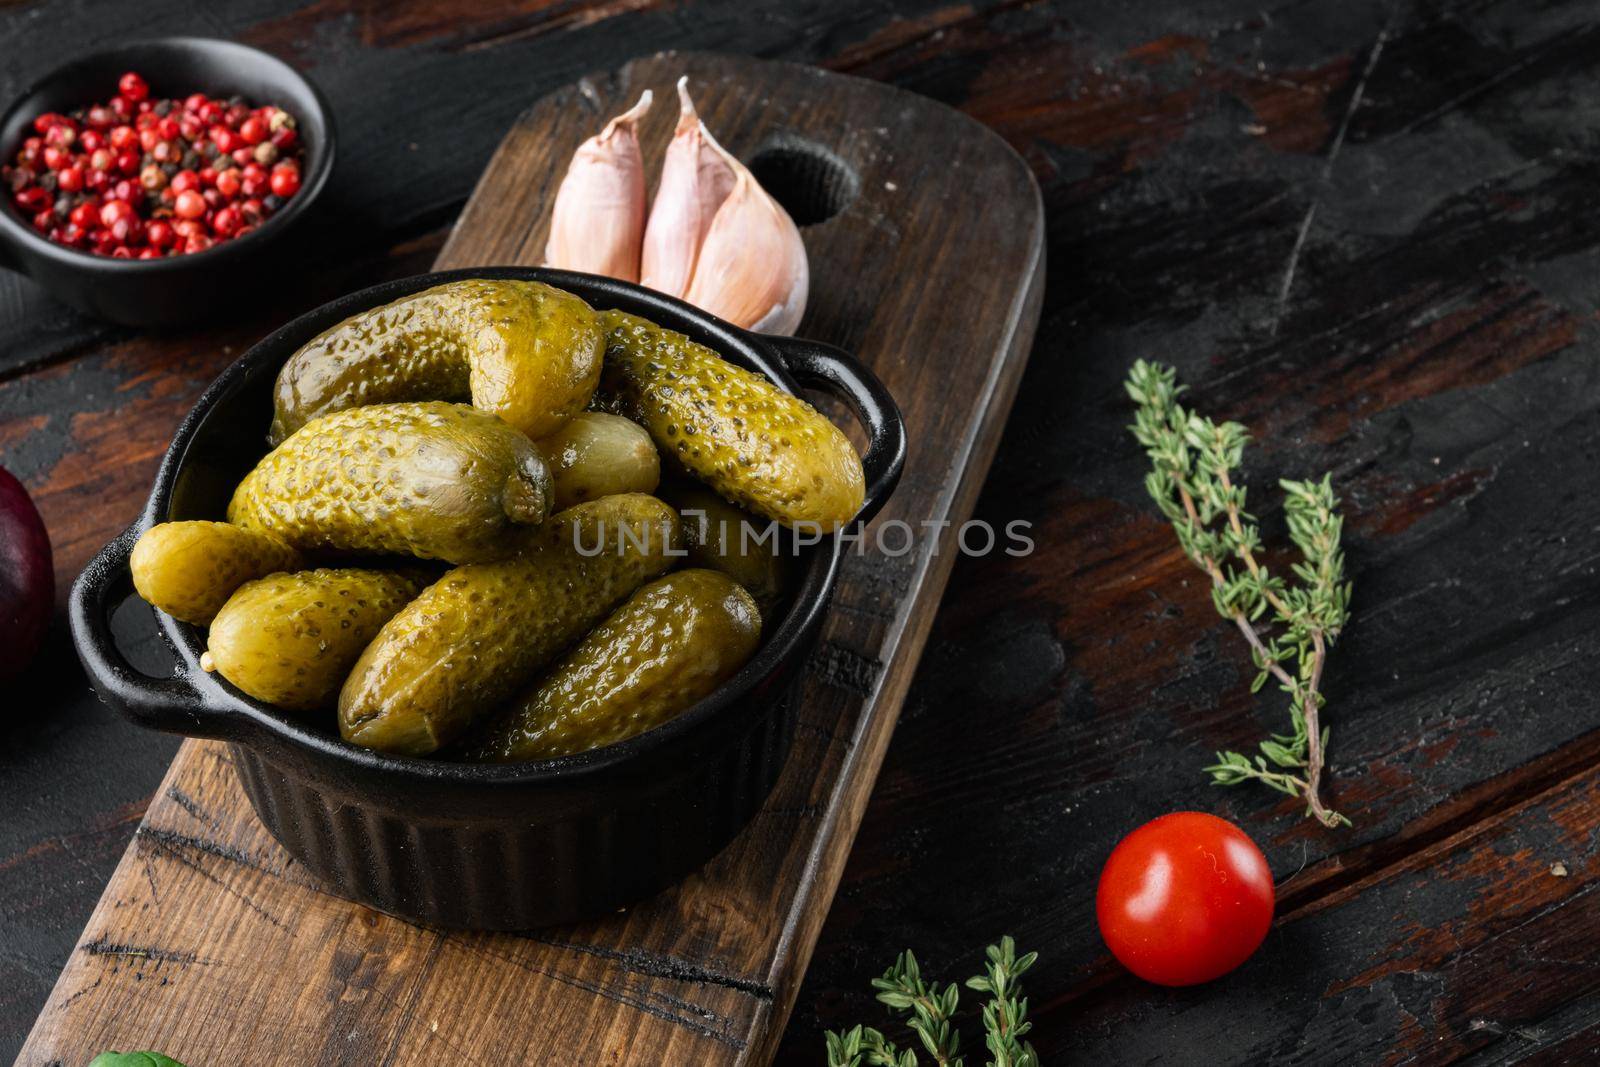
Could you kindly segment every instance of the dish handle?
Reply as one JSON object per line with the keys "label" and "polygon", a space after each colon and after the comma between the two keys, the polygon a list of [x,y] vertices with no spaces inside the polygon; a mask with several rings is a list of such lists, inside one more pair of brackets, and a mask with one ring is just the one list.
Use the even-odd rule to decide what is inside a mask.
{"label": "dish handle", "polygon": [[129,662],[117,646],[110,625],[110,615],[131,586],[130,556],[141,529],[137,522],[103,548],[74,582],[69,599],[69,617],[74,646],[100,699],[137,724],[152,729],[195,737],[235,740],[241,732],[239,722],[229,709],[209,699],[183,673],[170,678],[155,678],[142,673]]}
{"label": "dish handle", "polygon": [[799,382],[827,391],[844,399],[868,433],[868,446],[862,460],[866,484],[863,504],[855,520],[863,526],[875,516],[891,496],[901,476],[906,456],[907,436],[902,412],[884,384],[855,357],[832,345],[801,338],[765,335],[760,338],[776,350],[789,373]]}

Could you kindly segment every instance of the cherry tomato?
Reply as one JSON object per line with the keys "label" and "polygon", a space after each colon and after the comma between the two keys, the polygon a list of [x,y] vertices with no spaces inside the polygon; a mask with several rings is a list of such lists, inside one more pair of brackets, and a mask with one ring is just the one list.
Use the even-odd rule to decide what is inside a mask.
{"label": "cherry tomato", "polygon": [[1233,823],[1209,814],[1179,811],[1153,820],[1133,831],[1116,846],[1103,868],[1097,891],[1097,917],[1102,937],[1116,958],[1133,973],[1155,984],[1184,987],[1208,981],[1234,970],[1254,953],[1268,933],[1274,909],[1274,889],[1270,869],[1259,847]]}

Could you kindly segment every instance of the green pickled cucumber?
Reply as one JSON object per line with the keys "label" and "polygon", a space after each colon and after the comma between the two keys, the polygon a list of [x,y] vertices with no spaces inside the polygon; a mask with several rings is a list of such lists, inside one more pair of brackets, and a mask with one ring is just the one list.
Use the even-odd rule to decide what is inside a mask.
{"label": "green pickled cucumber", "polygon": [[757,514],[789,525],[804,524],[831,531],[853,519],[864,500],[864,475],[860,459],[844,434],[816,409],[758,375],[727,362],[711,350],[681,335],[619,311],[602,313],[608,339],[600,386],[605,408],[644,425],[661,451],[728,499]]}
{"label": "green pickled cucumber", "polygon": [[340,733],[349,741],[383,751],[423,756],[460,737],[471,725],[517,691],[642,584],[667,571],[682,554],[676,514],[666,504],[643,494],[623,494],[581,504],[560,513],[528,536],[520,555],[497,562],[462,566],[448,572],[386,624],[362,655],[339,694]]}
{"label": "green pickled cucumber", "polygon": [[498,418],[465,405],[425,402],[367,406],[325,416],[307,424],[262,460],[237,488],[227,511],[230,521],[279,536],[300,548],[403,554],[458,563],[497,559],[512,552],[516,527],[541,523],[550,511],[554,482],[540,454],[528,438]]}
{"label": "green pickled cucumber", "polygon": [[555,508],[563,509],[584,501],[621,493],[651,493],[656,489],[660,476],[659,455],[649,435],[643,428],[623,417],[599,412],[581,412],[555,433],[539,441],[538,445],[552,472],[555,484]]}
{"label": "green pickled cucumber", "polygon": [[300,553],[280,537],[223,522],[205,521],[182,521],[157,524],[139,536],[129,560],[134,587],[144,600],[175,618],[198,625],[208,624],[242,583],[279,571],[294,570],[304,566]]}
{"label": "green pickled cucumber", "polygon": [[344,568],[274,574],[242,585],[228,600],[212,622],[201,667],[218,672],[240,690],[261,701],[293,712],[332,709],[344,680],[368,643],[388,620],[421,591],[428,579],[423,573]]}
{"label": "green pickled cucumber", "polygon": [[690,564],[722,572],[748,591],[755,599],[764,615],[769,615],[788,590],[793,576],[793,558],[783,554],[779,531],[769,520],[758,518],[722,499],[719,495],[698,484],[675,483],[661,488],[658,495],[679,512]]}
{"label": "green pickled cucumber", "polygon": [[465,752],[468,760],[505,761],[551,758],[613,744],[665,723],[705,697],[747,662],[760,642],[761,616],[753,597],[731,579],[714,570],[692,569],[669,575],[643,587],[593,631],[530,691],[519,698]]}
{"label": "green pickled cucumber", "polygon": [[550,434],[588,403],[597,381],[604,347],[597,314],[577,296],[541,283],[515,280],[470,279],[437,286],[356,315],[328,329],[296,352],[280,371],[275,390],[274,416],[269,438],[276,445],[314,418],[358,406],[418,400],[469,400],[535,439]]}

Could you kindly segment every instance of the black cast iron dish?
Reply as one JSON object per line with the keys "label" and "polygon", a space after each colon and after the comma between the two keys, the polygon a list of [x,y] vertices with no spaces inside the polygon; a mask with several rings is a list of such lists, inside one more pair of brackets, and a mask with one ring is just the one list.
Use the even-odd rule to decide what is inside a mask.
{"label": "black cast iron dish", "polygon": [[186,95],[197,90],[222,97],[239,94],[256,103],[280,105],[294,114],[306,156],[300,190],[257,231],[203,252],[146,261],[107,258],[55,244],[34,230],[7,199],[0,207],[0,264],[24,273],[60,299],[90,313],[127,325],[151,326],[189,321],[225,306],[232,295],[249,292],[251,279],[272,266],[269,250],[320,195],[334,166],[335,136],[331,111],[319,90],[293,68],[263,51],[223,40],[175,37],[133,43],[76,59],[40,80],[9,107],[0,123],[0,158],[13,159],[35,116],[46,111],[65,112],[110,94],[122,74],[133,69],[146,76],[157,96]]}
{"label": "black cast iron dish", "polygon": [[797,711],[793,693],[830,601],[841,551],[833,536],[800,551],[798,587],[785,614],[767,621],[763,645],[749,664],[719,690],[671,723],[622,743],[581,755],[521,764],[477,765],[413,759],[372,752],[252,699],[197,666],[205,644],[201,630],[157,613],[181,664],[176,678],[153,679],[134,670],[114,644],[108,614],[131,592],[128,557],[140,532],[159,521],[221,517],[234,486],[264,452],[273,381],[288,356],[317,333],[355,313],[434,285],[471,276],[541,280],[575,292],[598,308],[621,308],[683,333],[793,392],[801,382],[842,396],[867,429],[865,523],[884,504],[899,478],[906,444],[901,415],[885,388],[851,356],[829,346],[797,339],[751,335],[672,298],[610,279],[543,269],[495,268],[429,274],[365,289],[301,317],[252,348],[212,385],[182,424],[161,466],[142,518],[95,557],[72,588],[70,611],[75,645],[101,698],[142,726],[228,742],[236,770],[262,823],[295,857],[343,895],[419,922],[472,929],[523,929],[603,913],[646,897],[700,866],[723,847],[763,804],[789,751]]}

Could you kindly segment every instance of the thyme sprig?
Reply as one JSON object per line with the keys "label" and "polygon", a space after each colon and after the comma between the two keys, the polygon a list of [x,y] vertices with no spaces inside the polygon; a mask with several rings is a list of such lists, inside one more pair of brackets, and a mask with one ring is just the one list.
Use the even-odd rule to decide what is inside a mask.
{"label": "thyme sprig", "polygon": [[1177,400],[1183,391],[1173,368],[1137,360],[1125,387],[1138,408],[1131,430],[1152,461],[1144,486],[1173,526],[1183,552],[1211,579],[1213,604],[1220,615],[1234,623],[1250,647],[1256,670],[1251,692],[1257,692],[1272,678],[1290,697],[1291,731],[1262,741],[1255,759],[1234,751],[1217,752],[1217,762],[1205,768],[1216,785],[1235,785],[1252,779],[1307,802],[1307,813],[1329,828],[1350,824],[1348,819],[1324,806],[1319,795],[1329,734],[1319,719],[1325,700],[1320,684],[1328,650],[1348,620],[1351,587],[1344,577],[1341,518],[1328,474],[1319,481],[1281,480],[1289,536],[1303,559],[1292,565],[1295,584],[1271,573],[1258,557],[1263,545],[1254,518],[1246,509],[1246,488],[1232,481],[1250,437],[1245,427],[1231,422],[1217,423],[1185,408]]}
{"label": "thyme sprig", "polygon": [[[901,954],[881,977],[871,981],[878,998],[896,1018],[902,1018],[937,1067],[964,1067],[959,1034],[952,1021],[959,1005],[959,987],[953,982],[942,987],[936,982],[924,983],[915,955],[909,950]],[[998,945],[988,946],[985,974],[967,979],[967,987],[990,996],[981,1009],[989,1067],[1038,1067],[1038,1058],[1031,1046],[1021,1039],[1031,1030],[1019,977],[1035,964],[1037,952],[1017,957],[1013,938],[1003,937]],[[879,1030],[859,1024],[849,1030],[824,1034],[828,1067],[918,1067],[919,1061],[915,1048],[899,1048]]]}

